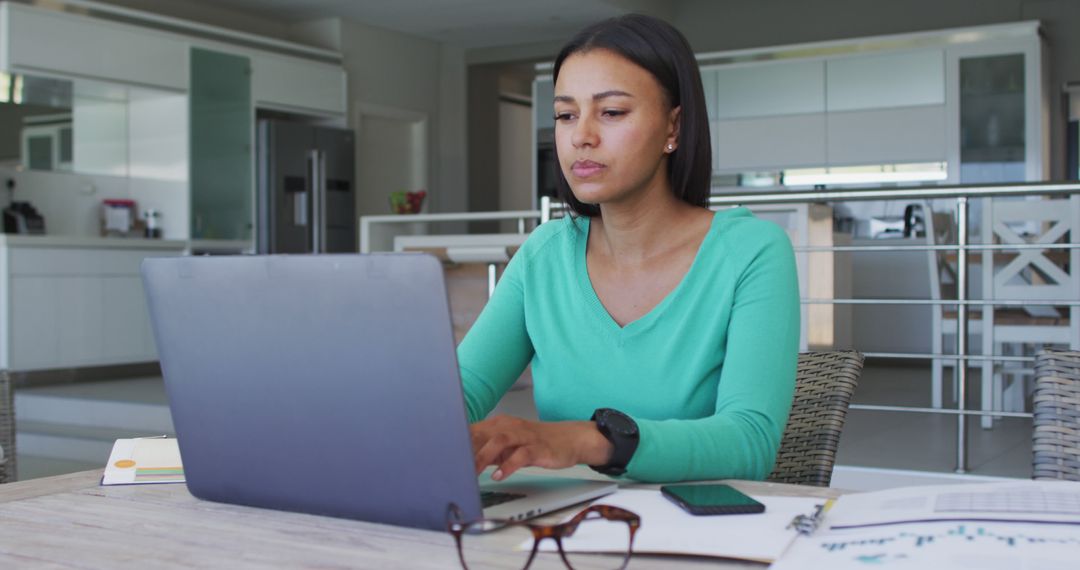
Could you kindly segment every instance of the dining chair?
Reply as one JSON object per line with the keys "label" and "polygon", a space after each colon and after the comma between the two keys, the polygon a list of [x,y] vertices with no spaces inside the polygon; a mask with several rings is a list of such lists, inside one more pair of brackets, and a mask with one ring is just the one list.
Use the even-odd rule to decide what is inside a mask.
{"label": "dining chair", "polygon": [[1036,356],[1035,373],[1035,385],[1033,395],[1034,420],[1033,433],[1033,479],[1057,479],[1080,481],[1080,351],[1045,350]]}
{"label": "dining chair", "polygon": [[[1001,251],[984,250],[981,255],[983,299],[990,300],[1049,301],[1053,300],[1080,301],[1080,248],[1061,250],[1022,249]],[[1064,199],[987,199],[982,218],[982,243],[1011,245],[1073,243],[1080,241],[1080,195]],[[1047,305],[997,307],[985,304],[982,309],[982,354],[1023,356],[1026,350],[1053,345],[1080,350],[1080,307],[1074,305],[1063,309]],[[981,409],[986,410],[1023,411],[1027,380],[1035,374],[1031,367],[1015,362],[996,363],[988,360],[982,363],[981,386]],[[983,428],[992,427],[993,418],[985,415],[981,421]]]}
{"label": "dining chair", "polygon": [[855,350],[799,353],[794,397],[789,419],[780,444],[774,468],[767,481],[827,487],[830,483],[839,442],[846,415],[863,367],[864,356]]}
{"label": "dining chair", "polygon": [[[928,249],[926,253],[929,282],[930,299],[934,301],[957,299],[956,264],[949,262],[952,252]],[[958,309],[955,305],[931,305],[931,343],[930,352],[934,354],[955,354]],[[923,214],[927,246],[956,245],[956,224],[952,213],[934,211],[930,202],[925,200],[918,203]],[[945,373],[956,370],[957,361],[949,359],[931,359],[931,407],[943,408],[944,400]],[[981,313],[968,311],[968,339],[981,336]],[[958,397],[954,371],[950,389],[954,400]]]}
{"label": "dining chair", "polygon": [[6,370],[0,370],[0,484],[15,480],[15,429],[13,391],[13,387],[10,376]]}

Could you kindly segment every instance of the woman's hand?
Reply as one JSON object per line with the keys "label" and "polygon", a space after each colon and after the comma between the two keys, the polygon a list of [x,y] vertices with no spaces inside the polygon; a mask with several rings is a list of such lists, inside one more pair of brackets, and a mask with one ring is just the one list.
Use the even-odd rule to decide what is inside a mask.
{"label": "woman's hand", "polygon": [[609,461],[612,451],[612,445],[597,429],[593,421],[542,422],[526,420],[510,416],[498,416],[470,425],[477,474],[490,465],[498,467],[491,477],[496,481],[504,479],[522,467],[534,466],[552,469],[566,468],[581,463],[592,465],[603,465]]}

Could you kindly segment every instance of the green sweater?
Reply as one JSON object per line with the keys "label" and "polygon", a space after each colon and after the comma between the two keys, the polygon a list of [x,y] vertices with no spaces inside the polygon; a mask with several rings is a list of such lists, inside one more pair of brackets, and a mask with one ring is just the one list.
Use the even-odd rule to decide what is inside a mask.
{"label": "green sweater", "polygon": [[645,482],[727,478],[764,479],[771,471],[792,400],[800,330],[798,286],[793,252],[786,234],[778,225],[756,218],[744,207],[717,212],[693,263],[680,284],[647,314],[621,328],[608,314],[591,285],[585,262],[589,219],[567,217],[539,226],[510,261],[493,295],[457,350],[470,422],[483,419],[531,362],[536,407],[542,421],[588,420],[597,408],[612,407],[633,417],[640,428],[640,442],[625,475]]}

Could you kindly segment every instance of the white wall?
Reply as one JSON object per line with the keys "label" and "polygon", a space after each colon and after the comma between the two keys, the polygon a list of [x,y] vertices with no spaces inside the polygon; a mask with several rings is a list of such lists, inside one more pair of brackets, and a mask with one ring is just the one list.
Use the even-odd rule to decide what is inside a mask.
{"label": "white wall", "polygon": [[[499,105],[499,178],[499,210],[525,210],[532,209],[532,106],[502,101]],[[502,222],[502,231],[516,231],[517,221]]]}
{"label": "white wall", "polygon": [[[140,213],[151,207],[163,213],[160,224],[165,239],[187,240],[189,236],[189,202],[187,182],[151,180],[109,176],[37,171],[22,171],[0,168],[0,187],[10,178],[17,183],[13,198],[18,201],[28,201],[44,216],[47,234],[86,236],[97,236],[100,232],[101,203],[105,199],[134,199]],[[5,190],[0,193],[0,204],[7,205],[9,193]]]}
{"label": "white wall", "polygon": [[[462,212],[467,208],[465,161],[465,51],[460,48],[397,32],[338,18],[300,24],[293,27],[294,37],[307,43],[341,52],[348,79],[348,125],[355,129],[359,107],[382,107],[427,117],[427,212]],[[389,214],[388,193],[393,189],[358,187],[357,215]],[[363,163],[374,158],[362,156],[358,145],[357,180],[362,180]],[[401,157],[402,165],[408,165],[411,157]]]}

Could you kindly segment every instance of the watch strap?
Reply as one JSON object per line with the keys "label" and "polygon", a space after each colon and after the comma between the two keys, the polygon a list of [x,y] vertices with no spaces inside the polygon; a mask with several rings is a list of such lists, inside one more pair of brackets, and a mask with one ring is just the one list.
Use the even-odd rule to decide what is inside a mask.
{"label": "watch strap", "polygon": [[613,451],[610,460],[604,465],[590,467],[596,471],[609,476],[619,476],[623,475],[637,448],[639,441],[639,435],[636,422],[626,414],[610,408],[596,409],[592,417],[592,421],[596,422],[598,431],[612,443]]}

